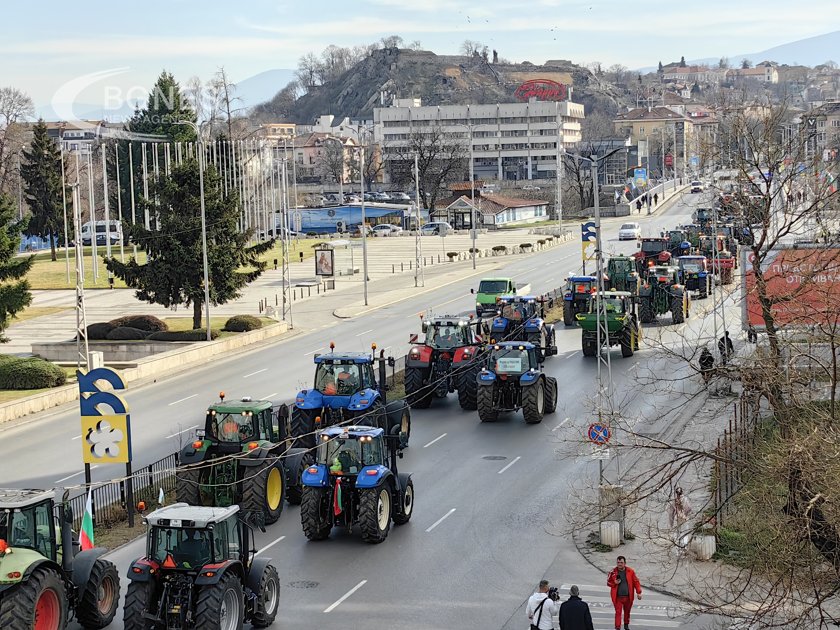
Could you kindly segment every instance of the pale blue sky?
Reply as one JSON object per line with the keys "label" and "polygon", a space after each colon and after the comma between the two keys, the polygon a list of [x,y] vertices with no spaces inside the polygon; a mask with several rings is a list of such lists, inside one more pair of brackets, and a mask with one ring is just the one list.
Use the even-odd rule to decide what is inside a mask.
{"label": "pale blue sky", "polygon": [[173,72],[182,83],[195,74],[206,79],[222,64],[236,82],[272,68],[294,68],[299,57],[310,50],[319,53],[327,44],[350,45],[367,43],[395,33],[407,41],[420,40],[424,48],[443,54],[456,52],[465,38],[481,41],[510,60],[540,63],[550,58],[565,58],[580,63],[597,60],[634,67],[655,65],[658,60],[703,58],[759,51],[779,44],[840,29],[837,0],[812,0],[806,5],[785,0],[710,0],[678,3],[613,0],[526,0],[519,9],[517,0],[344,0],[253,0],[231,1],[147,0],[133,3],[94,0],[71,3],[16,2],[4,8],[4,35],[0,43],[0,85],[13,85],[30,93],[38,105],[47,105],[63,83],[85,74],[127,67],[127,71],[98,82],[78,97],[88,103],[147,88],[163,67]]}

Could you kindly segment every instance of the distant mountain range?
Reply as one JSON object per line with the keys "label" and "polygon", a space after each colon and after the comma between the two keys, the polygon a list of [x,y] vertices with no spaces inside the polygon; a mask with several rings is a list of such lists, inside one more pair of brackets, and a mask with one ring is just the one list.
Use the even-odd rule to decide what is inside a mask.
{"label": "distant mountain range", "polygon": [[[749,59],[753,64],[764,61],[773,61],[779,64],[794,65],[816,66],[831,60],[840,62],[840,30],[783,44],[756,53],[726,54],[720,56],[726,56],[733,67],[737,67],[743,59]],[[686,62],[692,65],[704,64],[717,65],[720,57],[713,58],[693,59]],[[639,68],[640,73],[654,71],[656,67]],[[662,63],[668,62],[663,58]]]}

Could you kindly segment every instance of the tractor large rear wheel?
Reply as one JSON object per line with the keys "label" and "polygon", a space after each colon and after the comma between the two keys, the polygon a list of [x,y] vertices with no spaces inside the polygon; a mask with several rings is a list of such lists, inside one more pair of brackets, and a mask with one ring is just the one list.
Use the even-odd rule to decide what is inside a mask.
{"label": "tractor large rear wheel", "polygon": [[366,542],[374,544],[383,542],[387,537],[390,528],[392,513],[392,497],[388,486],[383,484],[374,488],[363,489],[359,490],[359,510],[358,517],[362,539]]}
{"label": "tractor large rear wheel", "polygon": [[175,470],[176,484],[176,500],[179,502],[184,502],[190,505],[197,506],[202,506],[200,487],[203,467],[206,470],[202,464],[197,464],[189,466],[180,467]]}
{"label": "tractor large rear wheel", "polygon": [[478,383],[477,379],[479,370],[478,364],[459,367],[458,382],[457,390],[459,403],[462,409],[467,410],[475,410],[477,407]]}
{"label": "tractor large rear wheel", "polygon": [[544,379],[539,379],[538,381],[529,386],[523,388],[522,395],[522,406],[525,422],[529,424],[534,424],[542,421],[545,411],[545,384]]}
{"label": "tractor large rear wheel", "polygon": [[414,487],[413,482],[410,478],[400,496],[401,504],[398,509],[394,509],[393,522],[397,525],[401,525],[407,523],[410,519],[413,513],[414,499]]}
{"label": "tractor large rear wheel", "polygon": [[563,307],[563,317],[565,326],[573,326],[575,322],[571,302],[564,300]]}
{"label": "tractor large rear wheel", "polygon": [[4,591],[0,600],[0,627],[4,630],[63,630],[67,623],[68,602],[64,583],[61,577],[56,571],[46,567],[36,567],[25,581]]}
{"label": "tractor large rear wheel", "polygon": [[303,487],[301,481],[302,475],[305,470],[314,463],[314,456],[310,453],[304,453],[301,457],[296,471],[286,470],[289,475],[295,474],[294,480],[287,477],[286,492],[286,499],[290,505],[297,505],[301,503],[302,497],[302,491]]}
{"label": "tractor large rear wheel", "polygon": [[204,630],[238,630],[243,627],[244,619],[244,596],[240,578],[231,570],[220,578],[218,583],[213,584],[202,587],[198,594],[196,605],[195,627]]}
{"label": "tractor large rear wheel", "polygon": [[123,620],[124,630],[145,630],[150,626],[143,615],[150,612],[149,605],[154,592],[154,582],[140,582],[130,581],[128,585],[127,591],[123,608],[124,613]]}
{"label": "tractor large rear wheel", "polygon": [[294,447],[311,449],[314,448],[316,440],[315,431],[315,419],[320,414],[320,410],[312,409],[301,409],[295,406],[292,411],[291,422],[290,420],[292,436],[295,438]]}
{"label": "tractor large rear wheel", "polygon": [[634,353],[634,344],[631,330],[627,327],[621,332],[620,344],[622,357],[627,358],[632,357]]}
{"label": "tractor large rear wheel", "polygon": [[304,486],[302,492],[302,496],[300,512],[303,531],[307,539],[314,541],[328,539],[332,526],[329,513],[330,507],[330,492],[328,488],[323,488]]}
{"label": "tractor large rear wheel", "polygon": [[585,357],[592,357],[596,356],[597,352],[597,338],[593,334],[589,334],[584,332],[582,336],[582,352]]}
{"label": "tractor large rear wheel", "polygon": [[682,324],[685,320],[684,306],[685,302],[683,295],[676,295],[671,298],[671,311],[673,324]]}
{"label": "tractor large rear wheel", "polygon": [[279,577],[277,571],[273,565],[269,564],[265,566],[261,577],[259,587],[259,591],[255,594],[257,599],[254,612],[251,621],[252,626],[256,628],[264,628],[273,624],[279,609],[280,587]]}
{"label": "tractor large rear wheel", "polygon": [[[242,509],[246,514],[257,516],[257,523],[272,524],[278,520],[283,510],[285,495],[285,474],[281,461],[268,460],[258,466],[245,468],[242,482]],[[262,515],[263,521],[259,521],[259,515]]]}
{"label": "tractor large rear wheel", "polygon": [[650,297],[644,297],[639,299],[639,315],[641,323],[653,323],[657,319],[653,309],[652,298]]}
{"label": "tractor large rear wheel", "polygon": [[545,377],[546,384],[545,391],[545,414],[551,414],[555,413],[558,401],[558,386],[556,378],[552,377]]}
{"label": "tractor large rear wheel", "polygon": [[406,368],[404,374],[405,388],[406,396],[410,405],[415,408],[421,409],[428,408],[432,401],[433,393],[428,387],[424,386],[424,374],[425,370],[418,368]]}
{"label": "tractor large rear wheel", "polygon": [[116,566],[109,561],[98,557],[94,562],[88,580],[76,609],[76,616],[80,625],[85,628],[100,629],[109,625],[115,616],[119,601],[120,585],[119,575]]}
{"label": "tractor large rear wheel", "polygon": [[495,422],[498,418],[499,411],[493,406],[494,388],[492,385],[484,385],[478,387],[477,396],[477,404],[478,414],[481,422]]}

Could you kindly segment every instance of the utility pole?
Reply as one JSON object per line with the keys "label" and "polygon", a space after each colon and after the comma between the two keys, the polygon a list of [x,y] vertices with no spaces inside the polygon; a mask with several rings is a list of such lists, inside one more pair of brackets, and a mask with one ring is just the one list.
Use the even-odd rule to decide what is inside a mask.
{"label": "utility pole", "polygon": [[83,365],[86,373],[90,371],[86,316],[84,288],[84,275],[83,248],[81,238],[81,205],[79,189],[78,170],[77,171],[77,180],[73,186],[73,204],[76,277],[76,335],[77,369],[81,370]]}
{"label": "utility pole", "polygon": [[562,180],[563,178],[565,147],[562,146],[560,139],[561,137],[558,128],[558,145],[556,173],[556,201],[555,205],[558,213],[558,221],[559,235],[562,236],[563,232],[563,211],[562,188]]}
{"label": "utility pole", "polygon": [[[361,212],[361,226],[363,253],[363,282],[364,304],[368,306],[368,265],[366,239],[367,226],[366,225],[364,193],[364,174],[363,167],[360,171]],[[361,165],[364,165],[365,156],[364,153],[364,147],[363,144],[360,148]]]}
{"label": "utility pole", "polygon": [[288,313],[289,327],[293,329],[292,304],[289,298],[291,281],[290,276],[290,268],[289,253],[290,239],[289,208],[287,192],[288,188],[287,177],[287,159],[284,154],[282,165],[283,168],[281,181],[283,194],[282,198],[283,214],[282,255],[281,289],[282,287],[282,319],[285,320]]}
{"label": "utility pole", "polygon": [[415,225],[416,229],[415,236],[415,287],[424,286],[424,281],[423,270],[421,265],[422,255],[421,232],[420,230],[421,226],[421,206],[419,192],[419,156],[416,152],[414,158],[415,182]]}
{"label": "utility pole", "polygon": [[472,268],[476,270],[476,225],[475,202],[475,186],[474,163],[473,130],[473,126],[471,123],[468,127],[469,131],[470,155],[471,196],[471,237],[472,244],[471,248]]}

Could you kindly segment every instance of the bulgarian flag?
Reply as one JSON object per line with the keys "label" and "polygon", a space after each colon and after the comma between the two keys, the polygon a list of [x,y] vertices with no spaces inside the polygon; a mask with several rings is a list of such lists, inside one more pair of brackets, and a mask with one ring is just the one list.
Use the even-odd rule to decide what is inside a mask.
{"label": "bulgarian flag", "polygon": [[92,491],[89,487],[86,503],[85,510],[81,525],[80,540],[80,546],[82,551],[94,548],[94,525],[93,518],[92,495]]}
{"label": "bulgarian flag", "polygon": [[334,515],[339,515],[342,511],[342,506],[341,508],[342,500],[341,479],[339,476],[336,480],[333,505]]}

